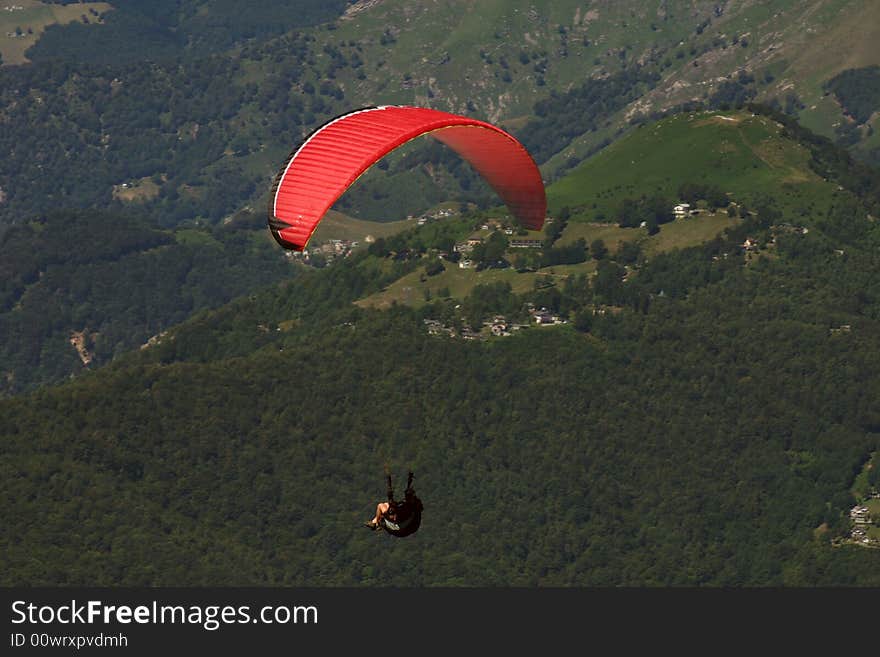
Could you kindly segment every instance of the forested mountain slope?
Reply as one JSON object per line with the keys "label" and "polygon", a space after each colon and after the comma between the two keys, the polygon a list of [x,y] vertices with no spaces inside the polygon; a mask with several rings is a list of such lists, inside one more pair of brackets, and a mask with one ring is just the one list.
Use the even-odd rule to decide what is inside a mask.
{"label": "forested mountain slope", "polygon": [[[413,102],[500,122],[523,136],[550,178],[614,140],[631,124],[690,103],[726,108],[754,99],[777,104],[819,132],[836,137],[867,158],[876,145],[872,121],[837,76],[851,70],[871,84],[870,66],[877,65],[875,4],[861,0],[831,0],[724,3],[665,0],[650,8],[642,3],[561,1],[535,6],[526,2],[405,2],[386,0],[317,7],[313,3],[282,21],[263,8],[237,27],[225,19],[231,6],[222,2],[188,2],[175,14],[163,3],[147,11],[135,3],[120,3],[98,23],[61,26],[47,31],[32,50],[36,63],[3,68],[0,74],[0,148],[9,155],[0,162],[0,221],[11,222],[52,208],[141,204],[167,226],[200,217],[216,222],[247,206],[260,207],[279,162],[311,129],[340,112],[370,104]],[[377,173],[343,209],[373,219],[397,219],[446,199],[485,202],[485,189],[455,158],[423,148],[411,160]],[[122,16],[138,34],[178,40],[167,48],[148,39],[137,48],[140,57],[116,56],[138,40],[117,26]],[[392,190],[439,186],[442,195],[406,206]],[[99,54],[114,53],[112,62]]]}
{"label": "forested mountain slope", "polygon": [[[144,3],[119,0],[97,20],[46,28],[22,64],[0,68],[0,351],[4,399],[0,399],[0,583],[7,585],[728,586],[880,585],[880,551],[854,539],[848,512],[878,481],[880,370],[880,177],[859,161],[875,148],[876,5],[866,0],[589,2],[374,0],[350,3],[296,3],[298,15],[256,10],[241,22],[227,0]],[[449,200],[457,215],[383,236],[323,269],[293,264],[267,236],[263,203],[282,157],[323,120],[355,107],[387,102],[427,105],[498,121],[523,140],[543,168],[553,219],[542,234],[522,234],[471,170],[427,140],[386,159],[339,206],[364,218],[396,219]],[[384,464],[400,475],[413,468],[426,511],[420,532],[402,542],[362,528],[383,491]],[[471,238],[467,259],[452,247]]]}
{"label": "forested mountain slope", "polygon": [[[807,232],[780,220],[771,203],[705,244],[633,260],[624,250],[596,257],[596,276],[561,276],[557,284],[515,295],[506,284],[478,285],[466,299],[435,299],[416,310],[398,306],[382,312],[351,305],[424,262],[402,252],[417,253],[419,230],[404,235],[395,255],[375,249],[187,321],[150,346],[74,382],[0,402],[0,479],[8,527],[2,545],[5,583],[383,585],[877,585],[879,551],[855,546],[847,538],[854,480],[880,445],[880,418],[877,414],[880,301],[877,228],[857,196],[837,197]],[[412,466],[426,509],[422,529],[408,541],[395,541],[359,527],[380,495],[384,462],[402,472]],[[423,320],[454,323],[456,313],[471,322],[519,312],[530,303],[569,316],[570,324],[532,328],[485,341],[430,335]]]}
{"label": "forested mountain slope", "polygon": [[59,212],[6,229],[0,236],[0,395],[20,392],[46,383],[58,381],[104,365],[114,357],[145,344],[152,337],[198,311],[220,305],[275,280],[296,275],[265,229],[262,218],[243,216],[228,224],[213,229],[192,227],[175,231],[154,229],[142,218],[99,212]]}
{"label": "forested mountain slope", "polygon": [[[297,278],[302,272],[268,236],[261,213],[244,212],[222,225],[159,229],[125,209],[114,212],[58,212],[10,227],[0,237],[4,286],[0,316],[3,393],[15,393],[102,366],[200,310],[221,305],[234,297]],[[869,204],[880,208],[880,187],[860,182],[854,163],[835,171],[829,164],[846,153],[829,145],[814,145],[777,121],[785,115],[730,111],[677,115],[634,131],[548,188],[551,214],[570,213],[569,225],[560,234],[557,246],[572,249],[581,238],[588,244],[601,236],[615,252],[620,240],[648,254],[704,243],[754,209],[774,209],[783,221],[814,227],[834,206],[860,192]],[[421,303],[448,287],[451,296],[464,297],[479,283],[506,282],[518,290],[531,289],[560,263],[561,252],[549,250],[534,263],[534,272],[461,270],[452,262],[441,275],[426,277],[418,260],[383,273],[384,289],[375,289],[367,304],[412,300]],[[488,235],[476,229],[498,212],[466,211],[462,217],[432,220],[419,240],[447,250],[456,239]],[[371,226],[339,214],[322,226],[313,247],[333,238],[359,239],[401,229],[392,224]],[[696,194],[716,196],[704,214],[656,229],[672,217],[672,207]],[[513,264],[537,255],[537,251],[511,249],[507,255]],[[595,273],[595,261],[570,266],[570,273]]]}

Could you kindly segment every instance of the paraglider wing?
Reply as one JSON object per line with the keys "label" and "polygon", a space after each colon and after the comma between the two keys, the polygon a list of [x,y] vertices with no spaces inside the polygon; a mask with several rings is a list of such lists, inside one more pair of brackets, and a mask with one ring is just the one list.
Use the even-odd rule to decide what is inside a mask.
{"label": "paraglider wing", "polygon": [[343,115],[321,126],[290,156],[276,178],[269,209],[269,227],[276,240],[286,248],[302,252],[322,217],[333,204],[367,169],[393,150],[416,137],[428,134],[453,149],[473,166],[487,181],[526,228],[540,231],[546,214],[546,197],[540,172],[526,149],[513,137],[501,129],[485,122],[427,108],[387,106],[359,110]]}

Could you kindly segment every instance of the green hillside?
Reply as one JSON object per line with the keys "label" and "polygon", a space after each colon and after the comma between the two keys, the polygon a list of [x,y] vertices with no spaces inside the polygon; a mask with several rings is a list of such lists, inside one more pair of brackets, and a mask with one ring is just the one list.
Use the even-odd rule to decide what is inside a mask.
{"label": "green hillside", "polygon": [[109,64],[201,57],[230,49],[244,40],[276,36],[295,29],[323,23],[337,18],[347,6],[346,0],[275,0],[243,12],[239,3],[228,0],[156,0],[146,3],[136,0],[115,0],[111,3],[82,3],[75,0],[45,0],[46,4],[32,0],[23,0],[23,5],[39,5],[45,13],[50,11],[57,16],[69,15],[77,21],[62,21],[68,25],[53,25],[38,39],[30,40],[26,54],[31,61],[44,61],[60,57],[71,63],[87,62]]}
{"label": "green hillside", "polygon": [[849,122],[840,105],[827,93],[826,83],[841,72],[880,64],[880,53],[875,45],[880,37],[880,6],[869,0],[833,0],[804,3],[797,0],[774,0],[770,2],[740,3],[707,7],[708,13],[699,16],[698,3],[693,8],[698,25],[685,39],[657,52],[662,79],[656,87],[615,115],[605,129],[583,133],[544,167],[549,172],[555,172],[572,158],[581,160],[606,140],[613,140],[619,131],[635,121],[690,104],[707,104],[712,107],[736,106],[751,99],[776,105],[797,116],[811,130],[830,137],[843,136],[863,157],[870,157],[868,150],[877,144],[868,130],[853,138],[844,130]]}
{"label": "green hillside", "polygon": [[[105,15],[103,24],[82,23],[49,29],[32,49],[36,64],[0,68],[0,114],[7,129],[0,133],[0,218],[7,223],[56,208],[138,204],[169,226],[199,218],[218,223],[243,208],[262,206],[278,164],[306,134],[332,116],[363,105],[400,102],[437,107],[499,122],[522,136],[538,156],[546,179],[554,179],[637,124],[689,103],[724,109],[753,99],[779,105],[817,131],[839,139],[867,158],[877,143],[869,121],[850,131],[841,105],[825,86],[845,71],[877,65],[876,5],[864,0],[818,0],[806,4],[792,0],[721,5],[713,1],[668,0],[651,11],[639,3],[624,2],[585,7],[571,0],[535,5],[525,2],[436,2],[389,0],[342,5],[309,2],[302,13],[275,21],[279,7],[257,11],[244,22],[225,21],[236,6],[217,0],[195,0],[181,4],[159,2],[148,10],[127,1]],[[486,203],[486,189],[455,157],[441,156],[424,146],[413,160],[362,181],[340,205],[341,211],[370,219],[401,219],[442,201]],[[146,181],[150,192],[132,199],[117,190]]]}
{"label": "green hillside", "polygon": [[[599,77],[627,65],[653,63],[664,73],[664,81],[652,95],[627,110],[626,115],[666,108],[688,100],[702,100],[724,78],[745,69],[758,77],[766,71],[774,77],[759,90],[758,100],[798,93],[811,117],[815,112],[810,106],[822,97],[821,81],[844,69],[878,63],[876,4],[865,0],[829,0],[806,3],[790,0],[755,3],[727,3],[668,0],[653,8],[633,1],[589,5],[573,0],[536,4],[524,0],[471,3],[389,0],[357,3],[338,24],[337,35],[364,41],[367,54],[380,51],[383,63],[374,74],[380,89],[389,93],[394,101],[441,102],[451,110],[464,111],[469,100],[490,120],[501,120],[530,113],[532,104],[543,96],[542,88],[561,90],[587,79]],[[831,132],[830,117],[822,116],[826,131]]]}
{"label": "green hillside", "polygon": [[150,339],[198,311],[224,304],[236,297],[263,288],[267,282],[296,275],[266,230],[262,218],[246,214],[219,228],[192,227],[175,230],[158,230],[142,219],[123,214],[66,211],[10,227],[0,235],[0,397],[85,374],[110,362],[113,358],[146,344]]}
{"label": "green hillside", "polygon": [[680,185],[688,183],[707,184],[720,187],[733,202],[752,204],[762,197],[772,197],[791,217],[822,216],[837,191],[837,185],[821,178],[809,166],[811,154],[803,145],[781,136],[783,127],[768,117],[740,111],[718,112],[697,112],[677,115],[643,127],[616,142],[547,189],[551,212],[563,206],[578,208],[578,215],[588,220],[613,220],[623,197],[656,194],[676,200]]}
{"label": "green hillside", "polygon": [[[145,227],[123,215],[96,213],[62,213],[46,221],[28,222],[6,232],[0,242],[4,265],[4,303],[0,319],[4,347],[3,390],[9,394],[100,366],[201,309],[215,306],[263,285],[269,279],[292,276],[295,271],[266,234],[260,217],[249,212],[214,230],[203,227],[171,231]],[[813,147],[783,131],[773,117],[742,112],[682,114],[636,130],[547,189],[553,214],[570,207],[574,214],[556,242],[561,247],[602,240],[613,255],[624,242],[636,246],[643,259],[709,242],[740,223],[744,213],[770,209],[781,214],[778,220],[813,227],[825,217],[831,205],[853,197],[841,184],[852,187],[860,178],[849,170],[818,176]],[[531,264],[523,270],[515,265],[531,252],[509,248],[505,257],[516,267],[478,271],[447,262],[442,273],[427,277],[424,264],[414,262],[357,302],[364,306],[386,307],[394,302],[420,306],[447,295],[461,300],[480,284],[509,284],[515,293],[526,293],[550,277],[561,284],[567,276],[596,274],[596,261],[586,253],[578,264]],[[737,208],[734,218],[722,207],[662,225],[655,235],[645,228],[618,226],[620,208],[626,199],[658,194],[671,209],[683,184],[716,185]],[[416,220],[382,223],[364,221],[333,211],[322,223],[312,244],[317,247],[330,238],[358,241],[363,249],[376,239],[415,229]],[[486,239],[491,233],[478,229],[487,220],[484,212],[468,210],[462,218],[433,220],[415,232],[422,247],[472,235]],[[44,234],[61,229],[69,236],[63,246],[43,239]],[[125,240],[139,241],[141,233],[149,237],[143,246],[130,251]],[[529,234],[528,239],[544,239],[542,234]],[[95,235],[103,235],[103,244],[95,244]],[[488,214],[503,217],[503,209]],[[107,286],[106,277],[118,283]]]}
{"label": "green hillside", "polygon": [[[430,243],[417,229],[387,240],[394,250],[373,249],[191,318],[144,348],[73,382],[0,401],[0,509],[9,529],[0,540],[4,584],[391,586],[660,586],[877,585],[879,551],[846,544],[854,481],[878,446],[880,279],[875,255],[880,235],[855,196],[840,200],[805,234],[772,224],[772,208],[733,224],[713,241],[640,258],[619,249],[567,276],[564,268],[531,289],[515,289],[497,280],[462,291],[464,298],[433,299],[416,311],[399,304],[381,312],[352,305],[422,268]],[[426,509],[422,529],[406,542],[375,535],[359,526],[382,493],[382,463],[399,472],[412,466]],[[463,321],[476,326],[498,314],[533,325],[510,336],[475,340],[429,333],[425,319],[454,328]],[[559,313],[568,324],[537,328],[528,316],[529,304]],[[745,237],[755,240],[757,251],[742,252]],[[511,516],[512,508],[531,520],[524,524]],[[571,221],[571,231],[591,225]]]}
{"label": "green hillside", "polygon": [[25,52],[35,44],[42,36],[47,27],[65,25],[75,22],[100,25],[103,21],[102,15],[110,12],[113,8],[111,4],[106,2],[87,2],[79,3],[75,6],[46,3],[35,0],[18,0],[5,6],[0,16],[0,62],[4,65],[14,65],[28,62]]}
{"label": "green hillside", "polygon": [[334,239],[341,240],[347,240],[365,245],[370,238],[379,238],[394,234],[413,224],[413,220],[405,220],[397,222],[384,222],[366,221],[351,217],[331,209],[322,220],[311,239],[310,244],[319,245],[323,242]]}
{"label": "green hillside", "polygon": [[[879,13],[871,0],[594,2],[380,0],[283,2],[245,15],[231,0],[117,0],[101,21],[50,26],[26,54],[34,63],[0,67],[0,467],[0,585],[488,587],[528,586],[880,586],[880,543],[854,541],[849,509],[874,493],[880,436],[880,172],[852,157],[872,158]],[[355,239],[362,246],[322,267],[306,267],[270,239],[263,210],[274,171],[293,146],[324,120],[355,107],[391,101],[430,106],[497,121],[522,139],[542,167],[552,219],[541,233],[522,231],[458,156],[426,139],[388,157],[341,199],[314,240]],[[400,476],[412,468],[426,510],[420,532],[403,541],[362,528],[384,491],[384,465]],[[455,215],[429,220],[402,219],[442,205]],[[672,208],[683,200],[699,212],[676,218]]]}
{"label": "green hillside", "polygon": [[[364,253],[191,319],[152,345],[72,383],[0,402],[0,509],[9,529],[0,540],[3,584],[390,586],[670,586],[878,585],[878,551],[844,544],[854,480],[878,445],[880,279],[875,254],[880,238],[860,207],[840,206],[830,222],[808,234],[778,233],[756,216],[711,243],[652,257],[626,280],[619,255],[601,260],[592,280],[576,276],[520,295],[503,286],[480,286],[466,299],[434,302],[417,312],[398,305],[386,311],[359,310],[350,303],[399,278],[419,264]],[[374,534],[360,526],[382,494],[382,463],[397,472],[412,467],[426,510],[421,530],[405,542]],[[479,317],[520,313],[526,302],[546,305],[574,320],[564,326],[525,329],[510,337],[474,341],[429,334],[422,320],[444,321],[448,313]],[[739,248],[746,234],[763,246],[749,266]]]}
{"label": "green hillside", "polygon": [[[569,245],[582,238],[587,245],[600,238],[613,253],[621,242],[634,243],[648,257],[710,242],[725,230],[738,226],[742,217],[757,208],[772,208],[779,213],[778,221],[813,227],[835,203],[853,197],[836,179],[826,179],[816,173],[812,149],[795,139],[771,116],[742,111],[682,113],[642,127],[625,136],[547,188],[551,216],[568,207],[573,215],[558,240],[558,245]],[[393,302],[421,306],[447,290],[456,299],[465,296],[477,285],[504,282],[516,292],[526,292],[547,274],[563,278],[571,274],[595,274],[595,262],[588,260],[578,265],[538,267],[534,271],[461,269],[455,264],[447,264],[445,272],[429,277],[417,270],[361,302],[365,306],[387,307]],[[663,224],[655,235],[646,228],[618,226],[623,201],[652,195],[662,198],[668,210],[681,201],[679,192],[683,185],[711,186],[719,190],[724,200],[720,207],[700,209],[700,214]],[[514,260],[520,252],[512,248],[507,251],[508,259]],[[489,232],[476,230],[472,236],[487,239]],[[734,204],[735,216],[728,216],[728,203]],[[854,180],[840,178],[840,182],[849,186]],[[525,237],[542,239],[543,235],[531,233]]]}

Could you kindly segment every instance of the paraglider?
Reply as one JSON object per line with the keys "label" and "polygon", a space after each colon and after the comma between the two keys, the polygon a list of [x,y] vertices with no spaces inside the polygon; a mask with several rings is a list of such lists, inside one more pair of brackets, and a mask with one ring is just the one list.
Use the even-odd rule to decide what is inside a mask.
{"label": "paraglider", "polygon": [[420,528],[423,505],[413,489],[413,472],[409,472],[403,501],[395,501],[391,477],[386,471],[388,501],[379,503],[374,518],[364,523],[366,527],[375,530],[383,530],[392,535],[401,538],[415,533]]}
{"label": "paraglider", "polygon": [[432,109],[401,106],[381,106],[362,109],[345,114],[324,124],[312,133],[287,159],[276,177],[269,203],[268,222],[271,233],[278,243],[287,249],[303,251],[325,213],[333,204],[366,170],[396,148],[422,135],[428,135],[450,147],[471,164],[498,194],[516,218],[528,229],[541,230],[546,212],[546,197],[540,171],[526,149],[510,134],[489,123]]}

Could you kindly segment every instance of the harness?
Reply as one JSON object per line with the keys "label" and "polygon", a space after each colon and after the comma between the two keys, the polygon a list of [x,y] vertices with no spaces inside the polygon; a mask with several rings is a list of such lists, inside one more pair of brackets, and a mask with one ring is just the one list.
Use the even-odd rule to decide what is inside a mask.
{"label": "harness", "polygon": [[382,522],[383,529],[393,535],[400,537],[407,536],[415,532],[420,527],[422,506],[421,502],[417,497],[413,496],[408,500],[406,500],[402,503],[394,505],[394,509],[395,521],[390,520],[387,516],[383,517]]}
{"label": "harness", "polygon": [[[410,471],[407,483],[404,500],[397,503],[394,498],[390,475],[387,475],[389,508],[389,512],[382,518],[382,526],[385,531],[397,537],[407,536],[417,531],[420,525],[423,506],[421,501],[415,494],[412,484],[413,475]],[[394,520],[390,520],[387,515],[394,514]]]}

